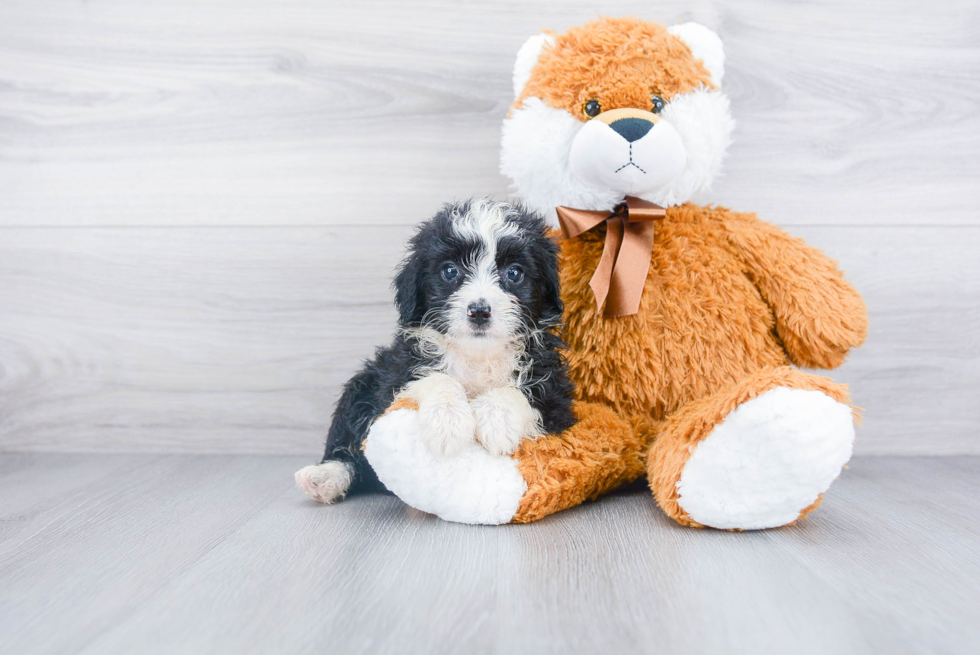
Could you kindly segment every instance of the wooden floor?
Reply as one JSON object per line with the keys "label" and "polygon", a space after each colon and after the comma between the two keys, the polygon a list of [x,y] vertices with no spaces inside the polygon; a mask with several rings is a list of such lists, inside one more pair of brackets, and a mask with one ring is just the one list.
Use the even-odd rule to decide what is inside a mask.
{"label": "wooden floor", "polygon": [[976,653],[980,647],[980,457],[857,457],[810,520],[788,529],[751,533],[686,530],[666,520],[640,487],[527,526],[475,527],[447,523],[407,508],[391,495],[355,497],[333,507],[315,506],[292,487],[291,472],[306,462],[300,457],[272,456],[0,454],[0,653],[667,653],[734,652],[785,653]]}

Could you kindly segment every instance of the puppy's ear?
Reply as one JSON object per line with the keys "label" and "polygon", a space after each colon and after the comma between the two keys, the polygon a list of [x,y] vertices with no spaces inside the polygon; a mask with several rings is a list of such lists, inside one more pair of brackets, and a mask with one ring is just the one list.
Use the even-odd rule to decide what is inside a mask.
{"label": "puppy's ear", "polygon": [[546,319],[553,320],[557,322],[561,321],[564,307],[560,294],[560,283],[558,267],[558,253],[559,247],[554,240],[546,236],[541,236],[542,246],[536,249],[541,260],[542,279],[542,314]]}
{"label": "puppy's ear", "polygon": [[408,326],[418,322],[426,311],[422,292],[423,274],[423,265],[422,258],[413,243],[408,254],[401,264],[393,283],[393,287],[395,291],[395,304],[399,314],[399,325]]}

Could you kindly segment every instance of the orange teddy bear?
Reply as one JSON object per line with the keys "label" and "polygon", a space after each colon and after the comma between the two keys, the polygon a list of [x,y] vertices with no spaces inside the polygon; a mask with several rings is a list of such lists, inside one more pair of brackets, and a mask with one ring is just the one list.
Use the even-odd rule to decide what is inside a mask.
{"label": "orange teddy bear", "polygon": [[712,183],[728,145],[733,124],[721,85],[725,61],[719,37],[703,26],[689,22],[670,28],[634,19],[601,19],[558,35],[535,35],[520,49],[514,71],[515,101],[503,126],[501,168],[524,201],[562,228],[561,278],[570,375],[577,387],[575,412],[580,422],[564,433],[523,442],[513,457],[493,456],[476,448],[464,458],[438,458],[418,444],[413,407],[396,407],[376,421],[365,443],[365,453],[384,484],[410,505],[452,520],[476,523],[528,522],[591,499],[646,475],[656,501],[669,516],[684,525],[756,530],[790,524],[812,511],[850,456],[854,437],[854,415],[845,386],[792,367],[834,368],[866,337],[866,305],[824,254],[753,215],[689,202]]}

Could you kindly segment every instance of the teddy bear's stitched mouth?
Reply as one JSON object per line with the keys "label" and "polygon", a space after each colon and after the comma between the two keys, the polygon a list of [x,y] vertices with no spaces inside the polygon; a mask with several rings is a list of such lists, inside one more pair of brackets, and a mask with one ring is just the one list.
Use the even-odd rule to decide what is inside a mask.
{"label": "teddy bear's stitched mouth", "polygon": [[632,166],[641,172],[641,173],[646,174],[646,171],[633,162],[632,143],[629,143],[629,161],[625,164],[619,168],[615,169],[614,173],[618,173],[629,166]]}

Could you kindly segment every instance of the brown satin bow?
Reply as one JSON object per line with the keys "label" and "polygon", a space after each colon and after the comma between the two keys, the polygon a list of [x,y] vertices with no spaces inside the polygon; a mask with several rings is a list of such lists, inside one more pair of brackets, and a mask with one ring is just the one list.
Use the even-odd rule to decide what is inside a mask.
{"label": "brown satin bow", "polygon": [[611,211],[584,210],[558,206],[556,210],[564,239],[573,238],[606,222],[607,230],[601,259],[590,281],[599,309],[606,300],[604,316],[610,318],[632,315],[637,313],[651,259],[654,236],[654,221],[662,219],[667,215],[663,207],[628,195],[623,202]]}

